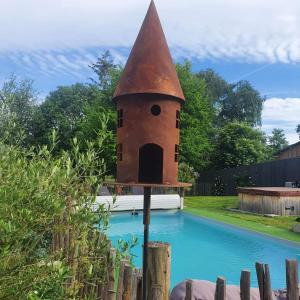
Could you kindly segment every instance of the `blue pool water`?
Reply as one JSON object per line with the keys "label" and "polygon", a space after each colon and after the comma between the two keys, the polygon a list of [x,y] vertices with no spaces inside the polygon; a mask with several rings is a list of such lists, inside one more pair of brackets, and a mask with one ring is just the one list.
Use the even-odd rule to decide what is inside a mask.
{"label": "blue pool water", "polygon": [[[255,262],[269,263],[272,282],[272,288],[281,288],[285,286],[285,258],[300,259],[300,247],[291,243],[285,242],[265,236],[206,219],[194,216],[190,214],[178,211],[157,211],[151,213],[150,236],[150,240],[169,242],[171,245],[171,282],[172,286],[187,278],[215,281],[217,276],[225,276],[228,284],[239,284],[240,273],[241,269],[249,269],[251,273],[252,286],[257,286],[255,268]],[[133,235],[138,238],[139,244],[133,250],[135,255],[134,262],[136,266],[141,267],[142,263],[142,248],[143,234],[142,213],[137,216],[132,216],[129,212],[113,214],[111,218],[111,227],[109,231],[109,236],[116,246],[118,239],[131,240]]]}

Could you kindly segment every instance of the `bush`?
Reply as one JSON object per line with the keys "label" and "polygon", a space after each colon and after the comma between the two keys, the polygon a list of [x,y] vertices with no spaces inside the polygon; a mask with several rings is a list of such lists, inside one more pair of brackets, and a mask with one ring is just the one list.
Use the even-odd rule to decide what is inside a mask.
{"label": "bush", "polygon": [[248,187],[255,186],[254,180],[253,179],[250,175],[246,174],[241,174],[237,175],[234,175],[234,182],[236,187]]}
{"label": "bush", "polygon": [[225,187],[226,187],[221,177],[219,176],[217,176],[214,180],[213,190],[213,194],[216,196],[222,196],[224,193]]}
{"label": "bush", "polygon": [[[109,212],[102,205],[95,211],[93,206],[105,172],[105,164],[101,156],[101,145],[106,137],[104,130],[95,151],[95,144],[89,143],[85,153],[80,153],[77,141],[73,140],[72,151],[62,153],[58,156],[53,155],[54,146],[50,148],[45,147],[25,149],[17,145],[8,145],[0,142],[0,299],[77,299],[80,288],[85,284],[84,280],[97,274],[99,281],[104,281],[106,267],[105,252],[107,240],[103,238],[99,243],[100,231],[105,232],[108,225]],[[53,145],[57,142],[53,135]],[[77,276],[79,269],[82,276]]]}
{"label": "bush", "polygon": [[179,175],[179,181],[181,182],[185,182],[195,184],[196,179],[198,178],[199,174],[196,172],[195,171],[193,167],[183,162],[179,164],[179,169],[178,167]]}

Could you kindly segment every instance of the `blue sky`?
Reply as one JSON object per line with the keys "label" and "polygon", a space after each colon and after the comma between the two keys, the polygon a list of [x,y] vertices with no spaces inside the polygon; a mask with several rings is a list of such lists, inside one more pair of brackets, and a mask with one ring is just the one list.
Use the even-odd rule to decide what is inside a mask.
{"label": "blue sky", "polygon": [[[155,0],[174,61],[181,61],[186,58],[192,61],[194,71],[212,68],[231,83],[242,79],[249,80],[256,89],[266,97],[263,113],[263,130],[269,134],[275,127],[283,128],[290,143],[299,141],[295,129],[300,119],[300,0],[184,0]],[[0,39],[0,84],[13,72],[19,76],[33,79],[42,99],[52,90],[58,86],[87,81],[92,74],[88,65],[94,62],[105,50],[109,50],[117,63],[124,64],[148,7],[149,0],[18,0],[1,0]]]}

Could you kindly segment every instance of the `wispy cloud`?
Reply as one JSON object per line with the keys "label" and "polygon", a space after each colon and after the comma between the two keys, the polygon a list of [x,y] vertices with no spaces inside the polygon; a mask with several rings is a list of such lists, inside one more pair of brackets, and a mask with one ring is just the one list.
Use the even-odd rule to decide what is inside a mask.
{"label": "wispy cloud", "polygon": [[[275,62],[292,63],[300,61],[300,0],[254,0],[250,1],[232,0],[188,0],[184,1],[164,0],[156,0],[157,5],[169,44],[174,49],[173,54],[188,57],[219,59],[233,59],[242,61],[271,63]],[[0,52],[49,50],[62,51],[69,49],[82,49],[98,47],[108,48],[131,47],[145,14],[149,0],[63,0],[59,1],[45,0],[1,0],[0,37]],[[62,64],[69,64],[65,60]]]}
{"label": "wispy cloud", "polygon": [[296,132],[296,127],[300,122],[300,98],[270,98],[265,101],[262,116],[263,123],[262,128],[266,133],[270,134],[274,128],[280,128],[284,130],[288,139],[290,143],[293,143],[299,141],[299,137]]}
{"label": "wispy cloud", "polygon": [[[49,51],[39,50],[22,52],[18,51],[11,52],[6,56],[5,60],[10,62],[10,69],[14,72],[20,70],[24,70],[31,73],[39,73],[45,76],[66,75],[70,75],[79,79],[85,79],[85,72],[89,69],[89,65],[96,62],[97,58],[102,55],[103,51],[99,50],[98,52],[92,49],[88,51],[79,50],[81,51],[72,50],[60,51]],[[120,61],[122,56],[116,52],[115,54],[117,63]],[[94,55],[93,52],[97,52]],[[0,61],[1,63],[1,56]]]}

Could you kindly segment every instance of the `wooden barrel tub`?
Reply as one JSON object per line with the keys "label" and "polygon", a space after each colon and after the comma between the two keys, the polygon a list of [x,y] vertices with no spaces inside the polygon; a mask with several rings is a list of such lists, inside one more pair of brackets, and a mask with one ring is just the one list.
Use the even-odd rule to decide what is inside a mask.
{"label": "wooden barrel tub", "polygon": [[236,190],[238,190],[239,203],[239,209],[245,211],[261,214],[272,214],[285,216],[296,215],[300,215],[300,188],[271,187],[240,187]]}

